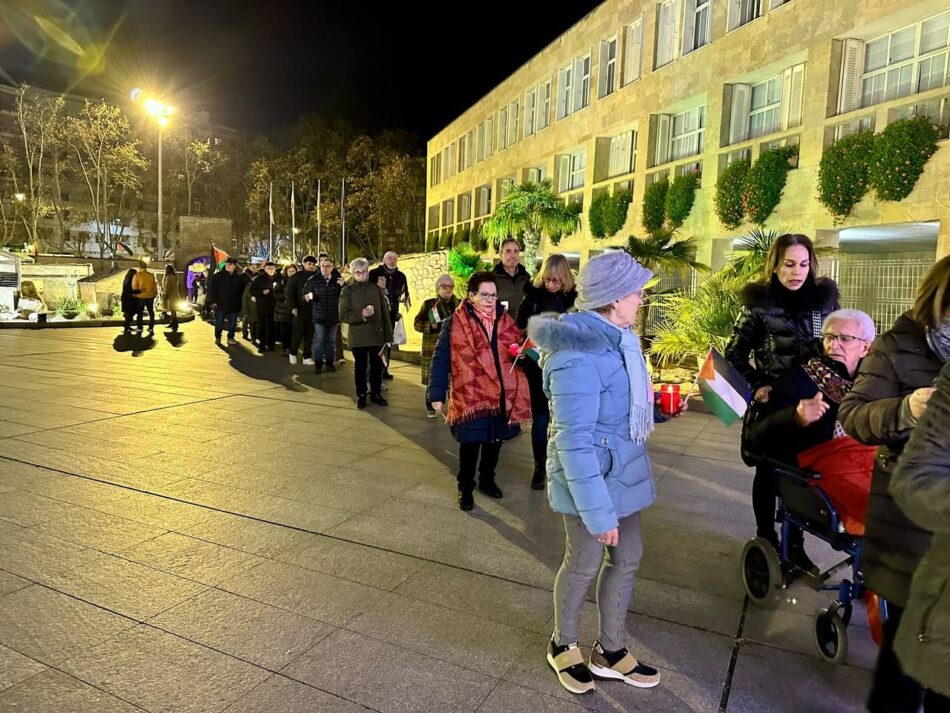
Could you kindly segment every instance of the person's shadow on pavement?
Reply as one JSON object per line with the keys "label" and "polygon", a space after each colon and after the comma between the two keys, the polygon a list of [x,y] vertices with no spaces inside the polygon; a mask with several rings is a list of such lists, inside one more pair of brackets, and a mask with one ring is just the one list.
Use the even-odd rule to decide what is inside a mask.
{"label": "person's shadow on pavement", "polygon": [[170,345],[175,348],[179,348],[186,343],[183,332],[164,332],[164,336]]}
{"label": "person's shadow on pavement", "polygon": [[131,352],[133,357],[139,356],[144,352],[153,348],[155,344],[154,339],[151,334],[147,335],[123,333],[116,336],[113,347],[116,352]]}

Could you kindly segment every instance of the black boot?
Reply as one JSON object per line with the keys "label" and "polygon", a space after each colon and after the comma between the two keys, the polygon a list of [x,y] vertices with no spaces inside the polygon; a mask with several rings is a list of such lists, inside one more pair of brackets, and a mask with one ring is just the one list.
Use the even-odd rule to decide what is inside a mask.
{"label": "black boot", "polygon": [[458,502],[459,508],[463,511],[471,511],[474,506],[474,500],[472,491],[469,489],[464,490],[460,490],[458,496]]}
{"label": "black boot", "polygon": [[543,490],[545,486],[546,475],[547,441],[532,441],[532,447],[534,459],[534,469],[530,487],[534,490]]}
{"label": "black boot", "polygon": [[496,484],[493,477],[491,478],[480,477],[478,487],[479,490],[486,495],[494,499],[501,499],[503,496],[503,492]]}

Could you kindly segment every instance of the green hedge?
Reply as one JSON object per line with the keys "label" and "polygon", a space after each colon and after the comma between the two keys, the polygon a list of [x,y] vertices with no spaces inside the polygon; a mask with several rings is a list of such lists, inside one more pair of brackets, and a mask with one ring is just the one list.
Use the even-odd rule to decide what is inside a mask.
{"label": "green hedge", "polygon": [[607,237],[605,222],[605,214],[607,210],[607,206],[611,201],[611,196],[607,193],[602,193],[592,200],[587,216],[590,232],[593,237],[597,239],[602,239]]}
{"label": "green hedge", "polygon": [[825,150],[820,161],[818,179],[818,199],[837,220],[850,214],[854,205],[860,201],[867,191],[870,181],[870,164],[876,141],[873,132],[862,131],[839,140]]}
{"label": "green hedge", "polygon": [[664,205],[666,216],[672,228],[677,228],[684,222],[691,212],[695,198],[695,192],[699,179],[699,173],[695,171],[690,172],[676,178],[670,185],[665,197]]}
{"label": "green hedge", "polygon": [[717,215],[722,226],[728,229],[736,229],[741,225],[745,217],[745,210],[742,197],[745,183],[751,164],[750,159],[743,159],[729,164],[717,180],[714,203]]}
{"label": "green hedge", "polygon": [[656,233],[663,227],[665,220],[666,198],[670,183],[664,178],[655,182],[646,188],[643,200],[642,211],[642,222],[645,229],[648,233]]}
{"label": "green hedge", "polygon": [[789,146],[775,148],[762,153],[749,170],[744,183],[742,196],[744,211],[752,223],[762,226],[779,202],[786,182],[787,173],[790,169],[789,159],[797,154],[797,146]]}
{"label": "green hedge", "polygon": [[632,200],[632,193],[628,190],[617,190],[611,197],[610,201],[606,204],[604,214],[604,222],[606,237],[612,237],[622,230],[627,220],[629,207]]}
{"label": "green hedge", "polygon": [[915,116],[894,122],[885,128],[877,137],[874,144],[870,167],[870,181],[879,200],[898,201],[907,197],[912,191],[923,170],[926,163],[936,150],[939,130],[926,116]]}

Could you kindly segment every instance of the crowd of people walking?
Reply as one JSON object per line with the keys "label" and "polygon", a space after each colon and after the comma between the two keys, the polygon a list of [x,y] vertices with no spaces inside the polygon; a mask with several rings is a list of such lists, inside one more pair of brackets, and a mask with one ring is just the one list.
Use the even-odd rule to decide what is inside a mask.
{"label": "crowd of people walking", "polygon": [[[427,417],[442,415],[458,445],[457,506],[465,512],[475,508],[475,492],[492,499],[504,498],[498,470],[502,446],[529,424],[534,466],[529,487],[547,492],[549,506],[562,517],[565,552],[554,582],[555,622],[545,656],[561,684],[574,694],[593,690],[596,680],[613,679],[644,688],[658,685],[661,673],[626,648],[625,622],[643,549],[641,514],[657,498],[646,443],[655,426],[683,414],[685,399],[671,415],[659,409],[639,336],[632,330],[652,273],[622,251],[590,258],[575,276],[565,256],[549,255],[532,278],[520,261],[520,244],[511,238],[500,245],[501,262],[492,270],[471,275],[460,299],[453,277],[441,274],[411,323],[422,339],[422,379]],[[879,337],[869,314],[842,306],[836,282],[819,276],[818,256],[809,237],[787,233],[772,244],[762,279],[747,284],[725,357],[748,382],[753,397],[742,430],[741,456],[756,469],[751,489],[756,535],[778,550],[783,544],[796,571],[816,573],[800,529],[788,527],[786,544],[776,534],[776,463],[786,463],[823,472],[823,485],[849,531],[864,539],[862,577],[867,587],[888,602],[888,613],[868,707],[869,711],[950,711],[945,671],[950,670],[950,586],[950,365],[950,256],[936,263],[920,285],[914,307]],[[309,256],[279,272],[273,262],[241,273],[233,259],[207,283],[208,302],[215,307],[215,340],[234,344],[238,315],[263,354],[280,342],[288,362],[331,372],[342,359],[342,330],[353,356],[356,406],[388,405],[383,393],[395,333],[404,328],[400,307],[411,308],[408,283],[393,252],[374,269],[361,257],[339,270],[327,255]],[[581,610],[596,579],[598,628],[588,659],[581,653]],[[146,300],[154,287],[140,272],[127,276],[129,299]]]}

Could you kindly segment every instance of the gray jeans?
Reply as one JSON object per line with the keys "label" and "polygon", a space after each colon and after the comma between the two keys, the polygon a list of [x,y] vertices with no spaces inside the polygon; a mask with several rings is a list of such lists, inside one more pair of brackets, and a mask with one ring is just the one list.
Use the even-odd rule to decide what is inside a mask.
{"label": "gray jeans", "polygon": [[615,547],[607,548],[588,532],[578,516],[563,515],[566,538],[564,558],[556,576],[554,590],[555,625],[554,636],[556,644],[563,645],[579,641],[579,630],[583,605],[592,580],[597,578],[596,597],[598,612],[598,640],[606,651],[616,651],[625,647],[625,617],[633,595],[634,575],[642,558],[643,546],[640,529],[640,513],[636,512],[619,521],[619,544]]}

